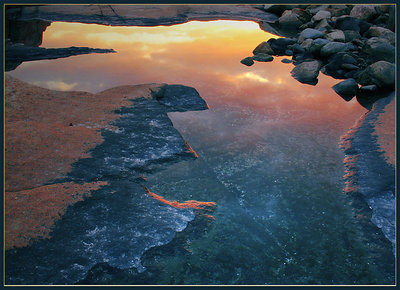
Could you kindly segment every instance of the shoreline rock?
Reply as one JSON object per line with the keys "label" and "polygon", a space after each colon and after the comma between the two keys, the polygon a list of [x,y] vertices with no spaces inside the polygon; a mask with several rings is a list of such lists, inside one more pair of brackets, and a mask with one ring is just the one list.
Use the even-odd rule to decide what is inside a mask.
{"label": "shoreline rock", "polygon": [[[5,126],[6,130],[5,147],[5,203],[6,249],[27,246],[31,240],[48,237],[54,223],[65,213],[66,207],[84,199],[103,187],[108,186],[116,178],[138,179],[142,170],[156,170],[162,163],[197,157],[194,152],[174,127],[166,113],[172,111],[205,110],[209,107],[194,88],[178,85],[154,84],[116,87],[96,94],[69,91],[65,92],[50,90],[28,84],[6,75],[5,80]],[[31,213],[30,217],[25,215],[22,209],[28,209]]]}
{"label": "shoreline rock", "polygon": [[91,4],[87,5],[61,5],[25,6],[17,8],[8,9],[6,12],[6,18],[22,21],[30,21],[39,19],[45,21],[60,21],[101,24],[105,25],[122,26],[148,26],[171,25],[183,23],[195,20],[199,21],[222,20],[249,20],[257,22],[273,23],[278,20],[278,16],[259,8],[259,5],[237,5],[233,4],[229,5],[224,4],[210,5],[192,5],[188,4],[182,5],[149,5],[145,4],[137,5],[98,5]]}
{"label": "shoreline rock", "polygon": [[[394,5],[336,5],[331,5],[270,5],[264,6],[265,10],[276,14],[281,18],[272,25],[287,38],[271,39],[260,44],[253,53],[263,49],[269,49],[273,51],[272,56],[291,56],[295,67],[291,73],[293,77],[303,83],[314,85],[318,82],[315,78],[319,75],[315,70],[316,65],[312,67],[312,72],[304,69],[302,63],[311,63],[318,60],[321,64],[318,68],[323,73],[337,79],[351,79],[362,86],[355,92],[355,87],[352,80],[351,97],[347,91],[344,99],[350,99],[356,95],[361,105],[370,109],[373,103],[387,92],[394,89],[395,34],[393,22],[394,12]],[[343,97],[342,84],[332,88]],[[374,86],[374,91],[360,88]],[[287,33],[288,28],[291,32]]]}
{"label": "shoreline rock", "polygon": [[14,44],[6,45],[5,50],[5,71],[9,71],[13,70],[17,67],[23,62],[39,60],[54,59],[63,58],[78,55],[96,53],[117,53],[112,49],[106,49],[83,47],[55,48],[47,48]]}

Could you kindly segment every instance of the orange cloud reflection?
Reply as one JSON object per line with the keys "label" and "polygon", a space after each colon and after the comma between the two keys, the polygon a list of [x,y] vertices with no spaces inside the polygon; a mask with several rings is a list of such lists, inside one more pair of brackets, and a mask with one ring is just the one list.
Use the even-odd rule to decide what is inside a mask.
{"label": "orange cloud reflection", "polygon": [[48,61],[41,61],[24,63],[10,74],[25,81],[46,86],[57,85],[61,88],[97,92],[119,85],[149,83],[159,83],[180,84],[195,87],[211,107],[226,106],[246,107],[261,113],[267,113],[274,117],[275,112],[285,110],[287,114],[304,123],[313,122],[344,120],[340,130],[346,129],[354,123],[354,114],[359,115],[366,111],[354,101],[347,103],[330,88],[339,81],[321,74],[317,86],[301,84],[289,75],[294,65],[281,63],[282,57],[275,57],[273,62],[265,63],[257,62],[251,67],[244,66],[239,60],[251,55],[254,48],[260,43],[276,36],[260,30],[258,24],[250,21],[214,21],[206,22],[194,21],[179,25],[154,27],[119,27],[88,24],[54,22],[45,30],[43,47],[85,46],[99,48],[111,48],[117,50],[116,54],[97,54],[78,56]]}

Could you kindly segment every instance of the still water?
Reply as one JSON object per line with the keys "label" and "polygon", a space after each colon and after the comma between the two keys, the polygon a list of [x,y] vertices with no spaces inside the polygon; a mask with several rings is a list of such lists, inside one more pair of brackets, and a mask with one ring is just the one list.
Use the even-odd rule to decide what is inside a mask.
{"label": "still water", "polygon": [[[168,27],[111,27],[85,24],[53,23],[44,33],[43,47],[83,46],[114,49],[118,53],[77,56],[62,59],[24,63],[9,74],[27,82],[52,89],[97,92],[120,85],[148,83],[180,84],[194,87],[211,108],[205,111],[168,114],[174,125],[198,155],[198,159],[173,164],[156,173],[147,175],[146,188],[168,200],[197,200],[215,202],[217,208],[209,215],[194,212],[195,218],[166,245],[152,248],[141,256],[141,272],[98,264],[83,283],[119,284],[309,284],[392,284],[391,269],[384,269],[374,263],[365,240],[361,239],[361,228],[353,214],[350,199],[343,193],[344,155],[338,144],[340,137],[367,111],[355,101],[346,102],[330,88],[339,81],[321,74],[317,86],[301,84],[289,76],[294,65],[281,63],[282,57],[276,57],[272,63],[255,63],[251,68],[241,64],[239,60],[252,55],[252,50],[261,42],[275,36],[260,30],[255,23],[243,21],[214,21],[210,22],[194,22]],[[392,251],[389,244],[384,253]]]}

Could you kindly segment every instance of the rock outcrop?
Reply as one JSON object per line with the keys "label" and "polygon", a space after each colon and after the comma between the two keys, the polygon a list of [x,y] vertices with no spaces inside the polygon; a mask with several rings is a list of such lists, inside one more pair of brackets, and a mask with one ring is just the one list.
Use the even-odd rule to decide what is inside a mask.
{"label": "rock outcrop", "polygon": [[28,61],[51,59],[63,58],[71,56],[78,55],[94,53],[117,53],[112,49],[105,49],[82,47],[56,48],[47,48],[24,45],[14,44],[10,44],[5,46],[5,71],[9,71],[13,70],[17,67],[22,63]]}
{"label": "rock outcrop", "polygon": [[[301,82],[312,85],[316,85],[318,72],[314,69],[318,68],[323,73],[337,79],[349,79],[349,81],[343,82],[333,88],[338,94],[346,100],[351,99],[355,94],[362,105],[369,108],[376,99],[394,89],[395,35],[393,22],[394,12],[394,5],[284,5],[267,5],[263,8],[269,12],[276,13],[280,19],[273,24],[276,29],[288,37],[277,39],[272,38],[261,43],[253,52],[254,56],[263,51],[267,51],[272,55],[281,55],[291,56],[295,67],[292,71],[292,76]],[[354,94],[355,87],[354,82],[360,84]]]}
{"label": "rock outcrop", "polygon": [[[138,178],[144,168],[155,168],[163,162],[170,162],[184,158],[192,158],[196,155],[174,127],[166,113],[173,111],[202,110],[207,109],[207,105],[194,88],[177,85],[156,84],[116,87],[97,94],[82,92],[62,92],[50,90],[28,84],[6,75],[5,86],[5,126],[6,130],[5,155],[6,249],[28,245],[32,240],[49,236],[55,221],[63,215],[67,207],[83,199],[102,187],[107,186],[114,177]],[[28,210],[31,214],[26,216]]]}

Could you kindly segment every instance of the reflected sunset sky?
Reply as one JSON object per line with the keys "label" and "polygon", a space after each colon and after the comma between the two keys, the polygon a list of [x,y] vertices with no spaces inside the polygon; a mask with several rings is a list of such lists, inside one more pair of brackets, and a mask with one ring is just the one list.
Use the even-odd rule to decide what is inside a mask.
{"label": "reflected sunset sky", "polygon": [[26,62],[8,74],[30,83],[55,90],[81,90],[96,93],[116,86],[149,83],[157,83],[180,84],[194,87],[211,107],[229,106],[234,107],[247,107],[263,113],[275,114],[284,111],[286,115],[304,115],[308,112],[313,112],[310,118],[326,116],[325,112],[329,111],[332,118],[344,118],[351,114],[350,127],[354,121],[354,116],[360,116],[365,110],[354,100],[348,103],[339,97],[331,88],[335,83],[340,82],[320,73],[319,83],[315,86],[300,83],[291,77],[290,72],[293,68],[292,64],[281,64],[282,57],[275,57],[274,61],[268,63],[256,62],[251,68],[241,64],[239,60],[252,55],[253,49],[260,43],[276,36],[262,31],[256,23],[248,21],[215,21],[205,22],[193,21],[188,23],[171,26],[147,27],[118,27],[90,24],[53,22],[44,33],[42,47],[51,48],[77,46],[85,46],[95,48],[113,48],[118,53],[74,56],[62,59]]}

